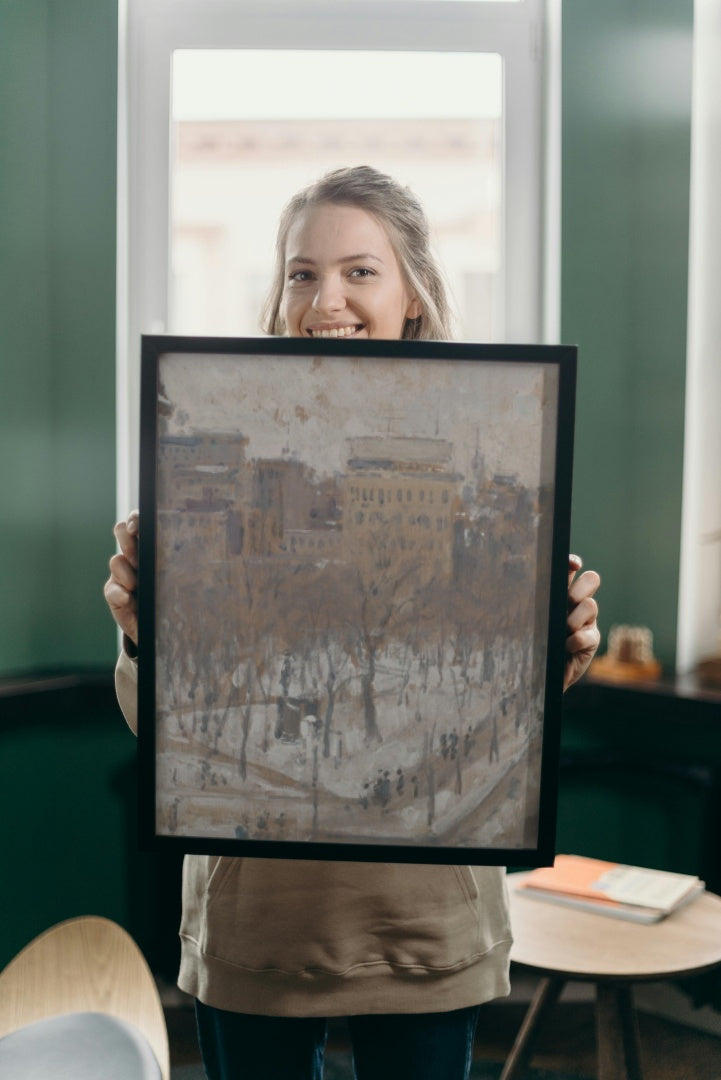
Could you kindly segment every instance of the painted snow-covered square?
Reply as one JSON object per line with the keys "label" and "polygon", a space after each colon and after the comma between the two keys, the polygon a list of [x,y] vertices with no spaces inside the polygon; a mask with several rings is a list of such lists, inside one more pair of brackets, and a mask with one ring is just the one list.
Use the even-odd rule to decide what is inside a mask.
{"label": "painted snow-covered square", "polygon": [[216,839],[528,850],[537,844],[543,737],[559,373],[550,364],[318,355],[210,355],[171,351],[158,359],[157,389],[155,564],[155,822],[157,835]]}

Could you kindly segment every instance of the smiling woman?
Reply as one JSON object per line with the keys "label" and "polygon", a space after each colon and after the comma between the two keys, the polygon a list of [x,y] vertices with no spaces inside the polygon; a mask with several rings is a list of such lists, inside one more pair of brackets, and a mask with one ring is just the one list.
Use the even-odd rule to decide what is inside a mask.
{"label": "smiling woman", "polygon": [[[367,162],[409,183],[428,207],[438,251],[447,269],[463,336],[483,340],[499,336],[501,317],[503,146],[503,64],[496,53],[442,53],[294,50],[279,51],[179,50],[172,59],[174,137],[171,255],[173,270],[170,297],[172,329],[184,332],[256,333],[259,288],[269,277],[272,228],[289,190],[299,189],[324,170]],[[260,102],[254,89],[260,83],[266,88]]]}
{"label": "smiling woman", "polygon": [[415,195],[391,178],[367,166],[335,170],[292,198],[282,216],[277,237],[275,275],[263,325],[268,333],[301,336],[426,339],[447,339],[452,336],[448,305],[441,274],[431,254],[429,232],[424,211]]}
{"label": "smiling woman", "polygon": [[397,339],[402,336],[406,320],[418,317],[421,307],[404,279],[387,234],[378,221],[365,211],[355,206],[337,206],[325,204],[308,210],[290,230],[287,243],[287,271],[282,303],[282,317],[288,333],[293,336],[344,336]]}

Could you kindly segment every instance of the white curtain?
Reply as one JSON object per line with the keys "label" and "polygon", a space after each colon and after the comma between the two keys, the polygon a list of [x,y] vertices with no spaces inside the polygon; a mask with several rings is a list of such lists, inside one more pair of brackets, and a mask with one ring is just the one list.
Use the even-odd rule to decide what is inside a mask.
{"label": "white curtain", "polygon": [[688,332],[684,484],[677,665],[679,672],[689,671],[701,658],[721,651],[721,187],[721,0],[694,0],[694,48]]}

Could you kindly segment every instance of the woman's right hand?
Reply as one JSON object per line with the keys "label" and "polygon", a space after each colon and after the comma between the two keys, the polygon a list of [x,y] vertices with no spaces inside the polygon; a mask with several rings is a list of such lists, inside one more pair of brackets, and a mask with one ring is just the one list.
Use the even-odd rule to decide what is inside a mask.
{"label": "woman's right hand", "polygon": [[124,634],[137,646],[138,639],[137,585],[139,514],[136,509],[129,514],[127,520],[116,523],[113,531],[121,551],[109,560],[110,576],[104,585],[104,596],[114,619]]}

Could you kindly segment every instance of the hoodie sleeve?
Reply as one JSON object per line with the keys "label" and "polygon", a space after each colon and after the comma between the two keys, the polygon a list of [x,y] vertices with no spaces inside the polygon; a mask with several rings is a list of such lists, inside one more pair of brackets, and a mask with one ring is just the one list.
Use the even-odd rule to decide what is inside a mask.
{"label": "hoodie sleeve", "polygon": [[118,659],[115,672],[115,684],[118,701],[126,721],[133,732],[137,735],[137,699],[138,669],[137,660],[133,658],[123,649]]}

